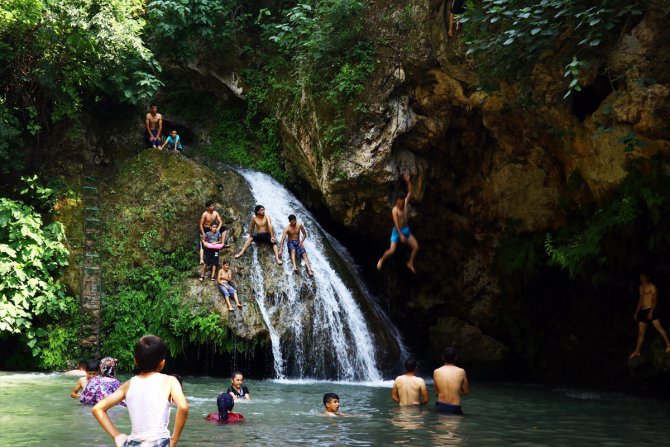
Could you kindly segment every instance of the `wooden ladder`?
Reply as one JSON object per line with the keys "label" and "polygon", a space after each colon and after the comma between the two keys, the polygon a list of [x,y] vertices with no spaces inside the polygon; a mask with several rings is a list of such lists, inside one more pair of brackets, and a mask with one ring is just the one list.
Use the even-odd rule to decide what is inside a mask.
{"label": "wooden ladder", "polygon": [[84,315],[82,322],[80,345],[87,351],[98,356],[100,351],[100,322],[102,310],[101,304],[102,286],[102,272],[100,252],[101,216],[98,182],[96,178],[89,176],[84,176],[83,188],[84,208],[84,223],[83,276],[81,292],[81,309]]}

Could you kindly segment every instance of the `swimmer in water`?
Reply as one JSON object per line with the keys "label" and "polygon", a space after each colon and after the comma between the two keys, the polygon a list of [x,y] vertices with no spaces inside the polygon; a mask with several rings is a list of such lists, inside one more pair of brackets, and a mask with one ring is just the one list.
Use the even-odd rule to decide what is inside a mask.
{"label": "swimmer in water", "polygon": [[397,402],[402,406],[407,405],[424,405],[428,403],[429,399],[425,381],[421,378],[415,376],[417,366],[417,362],[412,358],[405,360],[405,366],[406,374],[397,377],[394,382],[391,395],[393,400]]}
{"label": "swimmer in water", "polygon": [[321,414],[324,416],[331,417],[343,416],[347,416],[344,414],[339,412],[340,403],[339,402],[339,396],[334,393],[326,393],[323,398],[323,403],[325,407],[325,411]]}
{"label": "swimmer in water", "polygon": [[245,386],[243,386],[244,378],[242,373],[238,371],[234,371],[231,375],[231,386],[228,387],[226,391],[228,393],[236,400],[243,399],[250,400],[250,394],[248,388]]}
{"label": "swimmer in water", "polygon": [[84,390],[89,381],[97,374],[99,366],[99,362],[95,360],[90,360],[85,363],[85,376],[78,379],[76,384],[73,388],[71,392],[71,398],[76,399],[80,399],[80,391]]}
{"label": "swimmer in water", "polygon": [[244,420],[244,416],[240,414],[231,412],[234,406],[234,399],[229,393],[222,393],[218,396],[217,401],[218,413],[212,413],[207,415],[205,419],[211,421],[222,423],[240,422]]}
{"label": "swimmer in water", "polygon": [[455,363],[457,357],[455,348],[447,347],[443,352],[444,365],[434,371],[433,377],[435,390],[437,397],[436,408],[438,412],[447,414],[462,415],[463,413],[461,406],[461,396],[469,394],[470,390],[469,384],[465,370],[456,366]]}

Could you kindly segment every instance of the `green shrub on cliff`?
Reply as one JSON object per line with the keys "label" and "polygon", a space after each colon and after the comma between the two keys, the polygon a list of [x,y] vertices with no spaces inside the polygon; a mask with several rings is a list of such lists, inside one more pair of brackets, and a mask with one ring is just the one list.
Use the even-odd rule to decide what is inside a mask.
{"label": "green shrub on cliff", "polygon": [[631,164],[629,174],[616,189],[599,203],[592,205],[577,206],[571,210],[568,226],[552,234],[547,234],[545,240],[545,250],[551,264],[567,270],[572,278],[590,274],[594,269],[606,264],[610,268],[620,268],[637,270],[670,252],[670,234],[663,223],[670,219],[670,178],[667,161],[654,159],[635,162]]}
{"label": "green shrub on cliff", "polygon": [[[31,350],[34,356],[40,356],[42,365],[46,367],[57,366],[64,366],[64,350],[53,346],[52,334],[57,331],[70,329],[53,324],[46,326],[64,315],[72,315],[76,313],[74,299],[66,295],[64,286],[54,279],[68,263],[68,252],[62,242],[64,237],[63,226],[57,222],[45,226],[40,215],[30,206],[20,201],[0,197],[0,338],[18,334],[20,338]],[[66,349],[72,349],[72,338],[67,335],[61,345],[67,345]]]}
{"label": "green shrub on cliff", "polygon": [[[156,76],[160,68],[142,40],[144,0],[115,0],[100,2],[93,0],[68,0],[54,1],[32,0],[7,0],[0,3],[0,64],[3,68],[0,74],[0,89],[3,103],[0,103],[0,123],[10,123],[12,129],[19,129],[25,136],[38,135],[55,121],[76,115],[88,101],[104,95],[116,101],[134,103],[151,97],[160,84]],[[7,160],[22,160],[21,147],[15,140],[17,132],[0,131],[0,161],[4,167]],[[6,155],[3,146],[8,146],[7,141],[11,141],[11,155]],[[7,118],[9,112],[14,118]]]}
{"label": "green shrub on cliff", "polygon": [[567,91],[579,90],[579,76],[585,65],[597,55],[602,55],[619,38],[622,27],[629,27],[633,19],[652,3],[644,0],[577,1],[565,0],[483,0],[479,2],[468,2],[468,8],[461,20],[465,22],[463,29],[468,54],[472,55],[483,83],[495,82],[498,78],[515,80],[527,76],[533,69],[536,63],[557,62],[565,67],[565,77],[570,79]]}

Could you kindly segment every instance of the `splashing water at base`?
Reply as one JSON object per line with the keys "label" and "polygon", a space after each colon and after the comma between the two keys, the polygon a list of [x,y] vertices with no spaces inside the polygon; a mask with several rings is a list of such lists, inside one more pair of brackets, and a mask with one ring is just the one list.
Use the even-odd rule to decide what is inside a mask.
{"label": "splashing water at base", "polygon": [[[295,197],[280,184],[265,174],[241,169],[240,173],[248,183],[256,202],[265,207],[266,213],[272,220],[274,232],[278,242],[291,214],[296,215],[299,223],[303,224],[309,236],[304,243],[315,276],[309,279],[301,261],[297,259],[298,273],[293,272],[289,253],[284,249],[284,264],[276,267],[275,275],[282,293],[281,299],[271,302],[266,297],[266,290],[262,283],[261,266],[258,257],[266,253],[254,249],[253,262],[254,280],[259,282],[256,292],[256,300],[261,308],[261,312],[270,331],[277,377],[304,377],[341,380],[380,381],[382,376],[377,366],[375,338],[356,299],[366,299],[365,292],[357,281],[344,279],[345,273],[341,267],[347,260],[341,259],[328,241],[331,237],[317,224],[315,219]],[[393,334],[397,334],[386,319],[382,324]]]}

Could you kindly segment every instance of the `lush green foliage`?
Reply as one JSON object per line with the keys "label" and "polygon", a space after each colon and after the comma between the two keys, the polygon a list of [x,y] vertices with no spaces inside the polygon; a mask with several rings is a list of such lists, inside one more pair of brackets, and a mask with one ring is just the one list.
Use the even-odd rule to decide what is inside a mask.
{"label": "lush green foliage", "polygon": [[148,26],[150,31],[150,40],[158,54],[163,58],[184,61],[190,60],[200,55],[205,56],[213,50],[218,50],[233,40],[245,17],[242,6],[237,2],[230,0],[152,0],[147,3]]}
{"label": "lush green foliage", "polygon": [[[20,201],[0,197],[0,335],[21,334],[21,339],[38,359],[39,365],[43,367],[65,366],[66,361],[73,352],[76,339],[75,325],[59,325],[54,322],[66,315],[74,322],[77,313],[75,299],[66,295],[64,286],[54,279],[68,262],[68,252],[63,244],[64,230],[62,224],[56,223],[44,226],[40,215],[30,206]],[[36,191],[38,202],[47,203],[52,199],[47,189],[38,185],[33,178],[23,192],[30,195]]]}
{"label": "lush green foliage", "polygon": [[660,160],[651,160],[646,162],[639,162],[631,166],[631,171],[615,192],[605,199],[594,209],[588,206],[577,208],[569,220],[572,224],[554,234],[547,234],[545,240],[545,248],[550,264],[566,269],[573,278],[589,272],[595,267],[606,264],[613,268],[620,266],[640,269],[640,263],[655,262],[658,266],[663,265],[653,261],[654,256],[670,252],[670,237],[663,224],[670,216],[670,176],[667,170],[667,163]]}
{"label": "lush green foliage", "polygon": [[643,0],[580,1],[562,0],[484,0],[475,3],[469,2],[469,7],[461,20],[465,22],[464,30],[468,54],[472,55],[479,69],[483,82],[490,83],[497,79],[517,79],[528,75],[537,62],[560,63],[565,69],[565,77],[570,78],[566,95],[572,91],[580,89],[579,80],[580,73],[593,57],[606,51],[618,37],[622,26],[629,24],[632,18],[641,14],[647,2]]}
{"label": "lush green foliage", "polygon": [[70,0],[54,1],[32,0],[8,0],[0,4],[0,87],[0,123],[9,125],[0,134],[0,163],[6,166],[8,159],[15,163],[22,158],[18,153],[18,131],[27,135],[37,135],[54,121],[73,116],[82,109],[84,103],[100,95],[106,95],[120,101],[136,102],[150,98],[161,84],[156,77],[159,67],[142,40],[144,0],[115,0],[100,2],[93,0]]}

